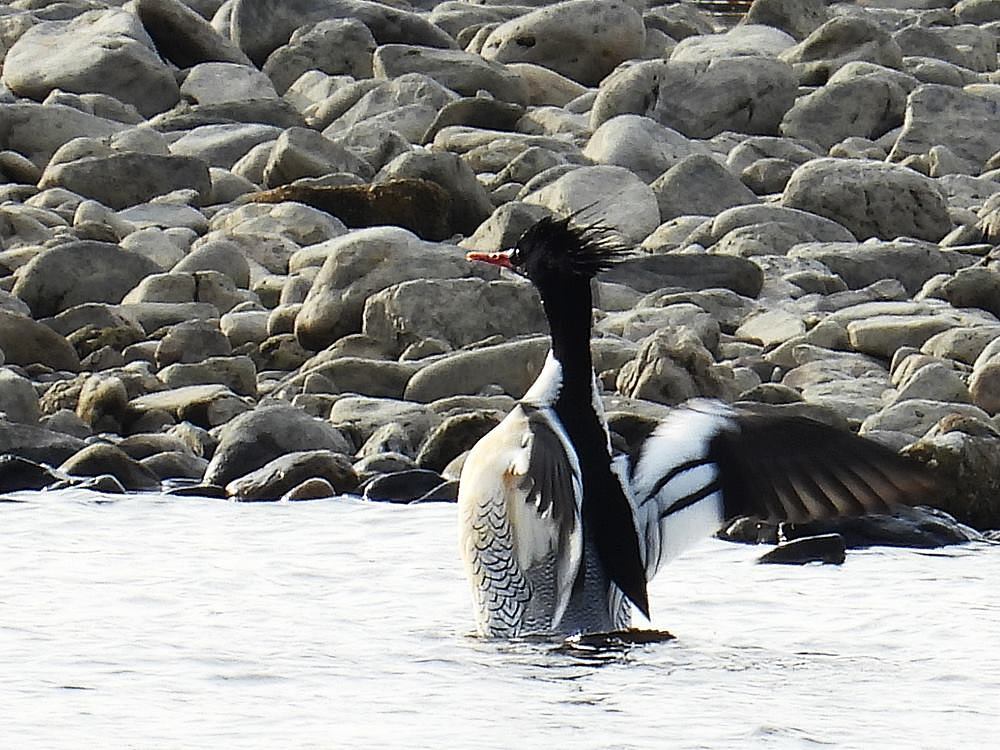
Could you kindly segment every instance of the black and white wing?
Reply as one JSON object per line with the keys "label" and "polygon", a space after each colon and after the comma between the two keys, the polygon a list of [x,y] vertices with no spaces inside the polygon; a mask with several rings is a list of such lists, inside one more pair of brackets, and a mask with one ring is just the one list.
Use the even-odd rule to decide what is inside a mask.
{"label": "black and white wing", "polygon": [[719,530],[727,520],[746,514],[772,521],[789,520],[794,522],[886,511],[896,504],[918,504],[934,492],[935,484],[925,469],[882,445],[810,419],[739,412],[719,403],[698,401],[669,415],[646,440],[637,461],[631,468],[630,483],[647,574],[650,579],[664,563],[698,540]]}
{"label": "black and white wing", "polygon": [[582,550],[581,502],[582,488],[580,467],[563,431],[550,410],[521,404],[474,446],[463,467],[459,490],[460,546],[473,591],[474,612],[481,635],[507,637],[554,630],[566,609],[580,565]]}

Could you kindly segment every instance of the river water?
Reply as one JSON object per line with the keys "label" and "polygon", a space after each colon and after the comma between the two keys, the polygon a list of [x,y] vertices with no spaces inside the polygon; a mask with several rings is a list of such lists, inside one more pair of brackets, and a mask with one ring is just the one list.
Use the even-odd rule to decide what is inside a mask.
{"label": "river water", "polygon": [[244,504],[151,496],[103,497],[88,493],[23,494],[0,506],[0,747],[12,748],[684,748],[994,748],[1000,740],[1000,546],[972,545],[931,552],[877,549],[850,553],[844,567],[753,565],[762,550],[710,540],[664,568],[651,587],[652,626],[673,632],[673,641],[614,649],[569,649],[548,643],[494,642],[474,638],[467,593],[457,560],[454,505],[393,506],[341,499],[288,504]]}

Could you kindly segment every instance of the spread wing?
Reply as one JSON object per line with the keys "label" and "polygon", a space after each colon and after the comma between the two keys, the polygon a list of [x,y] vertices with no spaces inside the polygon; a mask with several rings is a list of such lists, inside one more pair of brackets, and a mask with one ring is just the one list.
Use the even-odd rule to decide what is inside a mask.
{"label": "spread wing", "polygon": [[645,442],[629,476],[640,539],[644,542],[647,576],[651,578],[662,564],[699,539],[716,532],[727,520],[746,514],[769,520],[802,521],[886,511],[894,505],[923,503],[935,490],[935,482],[926,469],[882,445],[810,419],[739,412],[711,402],[700,402],[688,408],[679,409],[662,422]]}
{"label": "spread wing", "polygon": [[472,449],[464,464],[459,493],[461,550],[472,587],[479,630],[485,635],[507,637],[554,629],[565,611],[580,563],[582,548],[581,506],[582,492],[580,468],[559,423],[549,410],[520,404]]}

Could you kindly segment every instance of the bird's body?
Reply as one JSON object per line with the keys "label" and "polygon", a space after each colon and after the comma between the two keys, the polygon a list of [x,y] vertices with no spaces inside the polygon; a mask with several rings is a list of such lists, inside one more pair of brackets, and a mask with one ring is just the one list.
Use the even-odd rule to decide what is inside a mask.
{"label": "bird's body", "polygon": [[606,632],[629,626],[633,604],[648,616],[646,585],[663,563],[720,527],[726,519],[743,514],[798,520],[885,509],[892,503],[915,498],[932,486],[921,472],[884,447],[809,420],[741,414],[718,402],[698,401],[675,410],[645,438],[634,456],[613,455],[590,352],[591,278],[621,252],[602,231],[578,229],[567,220],[544,219],[524,234],[514,251],[489,255],[474,253],[469,257],[512,268],[528,277],[540,292],[553,344],[540,376],[508,416],[473,447],[464,464],[459,490],[460,546],[473,592],[475,617],[481,634],[495,637]]}

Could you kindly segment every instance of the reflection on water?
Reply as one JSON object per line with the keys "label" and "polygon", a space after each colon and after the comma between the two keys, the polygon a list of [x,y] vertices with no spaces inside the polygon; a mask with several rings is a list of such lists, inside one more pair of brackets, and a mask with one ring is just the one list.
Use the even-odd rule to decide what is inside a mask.
{"label": "reflection on water", "polygon": [[607,748],[991,747],[1000,714],[1000,548],[979,546],[932,552],[880,549],[851,553],[844,567],[754,566],[759,550],[711,541],[669,565],[650,588],[654,621],[636,626],[670,632],[675,638],[496,642],[476,638],[455,548],[454,505],[398,507],[347,501],[241,505],[194,499],[131,497],[96,503],[92,494],[17,495],[25,502],[0,504],[0,656],[2,660],[0,748],[318,747]]}

